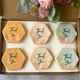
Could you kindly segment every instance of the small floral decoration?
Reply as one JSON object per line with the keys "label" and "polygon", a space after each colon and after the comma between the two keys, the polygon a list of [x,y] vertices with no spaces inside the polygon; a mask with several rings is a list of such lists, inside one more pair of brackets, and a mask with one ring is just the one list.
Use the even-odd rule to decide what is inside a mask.
{"label": "small floral decoration", "polygon": [[80,6],[80,0],[19,0],[17,7],[17,11],[20,13],[25,14],[29,13],[33,16],[37,16],[42,19],[46,17],[47,17],[50,22],[57,23],[60,17],[60,9],[61,5],[63,5],[67,3],[70,3],[71,1],[71,6],[74,6],[76,3],[76,6]]}
{"label": "small floral decoration", "polygon": [[32,5],[34,6],[31,6],[29,11],[32,16],[36,16],[38,13],[38,8],[39,10],[38,6]]}

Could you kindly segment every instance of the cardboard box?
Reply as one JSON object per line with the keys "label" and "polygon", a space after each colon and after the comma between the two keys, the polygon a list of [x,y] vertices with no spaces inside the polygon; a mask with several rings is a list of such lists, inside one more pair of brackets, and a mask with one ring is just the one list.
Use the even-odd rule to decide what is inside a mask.
{"label": "cardboard box", "polygon": [[[48,75],[52,74],[53,75],[60,75],[67,74],[67,75],[76,73],[78,72],[51,72],[45,73],[47,72],[43,73],[40,72],[39,74],[38,72],[36,73],[5,73],[7,72],[3,73],[2,70],[3,66],[1,62],[1,60],[3,53],[2,51],[4,46],[3,45],[3,41],[2,30],[4,26],[4,22],[5,20],[8,21],[10,20],[15,21],[13,20],[18,21],[48,21],[47,18],[43,19],[39,19],[38,17],[33,17],[29,14],[21,14],[16,11],[17,4],[19,0],[0,0],[0,15],[2,15],[2,19],[0,21],[0,74],[13,74],[11,75],[16,74],[14,75],[21,74],[19,75],[28,74],[26,75],[31,74],[37,74],[46,75],[44,74]],[[79,53],[77,53],[79,57],[80,60],[80,51],[79,47],[80,49],[80,20],[78,19],[80,16],[80,7],[74,7],[76,6],[72,7],[70,6],[70,2],[69,4],[63,5],[61,8],[61,16],[59,21],[63,21],[64,23],[64,21],[69,22],[76,22],[76,29],[78,33],[77,40],[77,52]],[[80,61],[79,60],[78,68],[79,73],[80,71]]]}

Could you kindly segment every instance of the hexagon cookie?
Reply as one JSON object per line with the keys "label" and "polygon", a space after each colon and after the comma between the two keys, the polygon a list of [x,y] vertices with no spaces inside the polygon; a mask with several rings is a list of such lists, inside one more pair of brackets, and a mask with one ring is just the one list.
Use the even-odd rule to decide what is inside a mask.
{"label": "hexagon cookie", "polygon": [[61,49],[59,53],[56,55],[55,59],[57,63],[62,70],[73,70],[77,64],[79,60],[79,59],[73,49],[69,48],[64,48],[62,49]]}
{"label": "hexagon cookie", "polygon": [[7,70],[11,70],[9,71],[14,70],[20,70],[22,67],[26,59],[26,58],[23,53],[19,48],[10,48],[12,49],[7,49],[4,54],[2,58],[2,62],[7,69]]}
{"label": "hexagon cookie", "polygon": [[29,34],[30,37],[34,44],[38,44],[38,45],[42,44],[46,44],[46,43],[48,40],[51,34],[51,33],[47,26],[46,25],[46,24],[35,23],[31,28],[28,34]]}
{"label": "hexagon cookie", "polygon": [[30,60],[33,66],[36,70],[41,70],[48,69],[53,59],[53,58],[49,52],[46,48],[35,48],[31,56],[30,55]]}
{"label": "hexagon cookie", "polygon": [[54,32],[56,37],[60,43],[68,44],[73,42],[75,38],[77,35],[77,33],[72,25],[73,24],[61,23],[58,27],[56,31]]}
{"label": "hexagon cookie", "polygon": [[8,22],[6,26],[4,28],[2,32],[5,39],[7,43],[19,43],[23,37],[26,33],[21,23],[19,22]]}

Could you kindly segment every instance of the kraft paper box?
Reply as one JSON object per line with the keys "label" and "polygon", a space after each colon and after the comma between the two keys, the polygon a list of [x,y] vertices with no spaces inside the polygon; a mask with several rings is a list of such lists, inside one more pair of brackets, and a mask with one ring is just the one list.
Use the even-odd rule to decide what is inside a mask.
{"label": "kraft paper box", "polygon": [[[34,72],[30,73],[8,73],[4,72],[4,73],[2,71],[3,66],[1,62],[1,60],[3,53],[2,51],[4,46],[3,45],[3,41],[2,30],[4,26],[4,21],[11,21],[9,20],[14,21],[48,21],[47,18],[43,19],[39,19],[38,17],[33,17],[29,14],[21,14],[16,11],[17,4],[19,0],[0,0],[0,14],[2,17],[2,19],[0,21],[0,74],[16,74],[15,75],[19,74],[23,75],[24,74],[28,74],[26,75],[31,74],[37,74],[46,75],[44,74],[48,75],[52,74],[53,75],[62,75],[67,74],[67,75],[71,74],[78,73],[80,72],[80,62],[79,60],[78,67],[78,72],[46,72],[40,73],[42,72],[32,73]],[[77,46],[77,54],[80,60],[80,48],[79,50],[80,46],[80,19],[79,21],[80,13],[80,7],[74,7],[76,6],[72,7],[70,6],[70,2],[69,4],[63,5],[61,8],[61,13],[60,20],[58,21],[67,22],[76,22],[76,29],[78,34],[77,39],[77,44],[76,42]]]}

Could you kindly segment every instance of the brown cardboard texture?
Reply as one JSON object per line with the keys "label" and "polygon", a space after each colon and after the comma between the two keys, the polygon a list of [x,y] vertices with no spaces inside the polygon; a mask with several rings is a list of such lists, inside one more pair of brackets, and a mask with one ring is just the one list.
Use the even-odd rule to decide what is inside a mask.
{"label": "brown cardboard texture", "polygon": [[[76,45],[77,43],[77,48],[78,56],[80,60],[80,21],[79,19],[76,23],[76,29],[78,34],[77,38],[77,42]],[[80,71],[80,61],[79,59],[78,69],[79,73]]]}
{"label": "brown cardboard texture", "polygon": [[78,17],[79,19],[80,17],[80,8],[79,6]]}
{"label": "brown cardboard texture", "polygon": [[[8,73],[4,72],[4,73],[2,71],[3,66],[1,62],[1,60],[3,53],[2,51],[4,46],[3,45],[3,39],[4,39],[2,35],[2,30],[4,26],[4,23],[3,23],[5,20],[10,21],[8,20],[22,21],[26,21],[24,20],[29,21],[48,21],[47,18],[43,19],[39,19],[38,17],[33,17],[29,14],[22,14],[17,12],[16,9],[17,5],[19,0],[0,0],[0,16],[2,14],[3,19],[0,20],[0,72],[1,74],[7,74],[11,75],[16,74],[14,75],[20,74],[21,75],[28,74],[26,75],[33,74],[37,74],[46,75],[44,74],[49,75],[62,75],[66,74],[67,75],[76,73],[78,72],[52,72],[44,73],[46,72],[40,73],[42,72],[38,73],[40,72],[34,73]],[[80,21],[78,20],[77,22],[77,20],[80,16],[80,7],[74,7],[76,6],[72,7],[71,8],[70,2],[69,4],[63,5],[61,8],[61,12],[60,21],[72,22],[76,22],[76,29],[78,33],[77,40],[77,48],[79,59],[80,57],[80,51],[79,46],[80,48],[80,41],[79,43],[80,39]],[[80,60],[78,65],[79,73],[80,71]],[[1,6],[2,3],[2,8]]]}
{"label": "brown cardboard texture", "polygon": [[1,11],[2,13],[1,9],[2,10],[1,0],[0,1],[0,15],[2,15]]}
{"label": "brown cardboard texture", "polygon": [[[35,21],[33,20],[38,21],[47,21],[47,18],[43,19],[39,19],[38,17],[33,17],[29,14],[23,14],[19,13],[16,11],[17,5],[19,0],[5,0],[0,0],[0,4],[1,2],[2,1],[2,11],[3,15],[2,13],[3,17],[3,19],[8,20],[25,20],[32,21],[30,20]],[[78,14],[79,10],[80,7],[74,7],[76,6],[72,7],[71,8],[71,3],[69,3],[67,4],[62,6],[61,9],[61,14],[60,21],[76,21],[78,17],[78,16],[79,12]],[[0,6],[1,6],[1,5],[0,5]]]}
{"label": "brown cardboard texture", "polygon": [[3,54],[2,53],[3,42],[2,31],[3,22],[1,18],[0,21],[0,74],[2,71],[2,66],[1,59]]}

